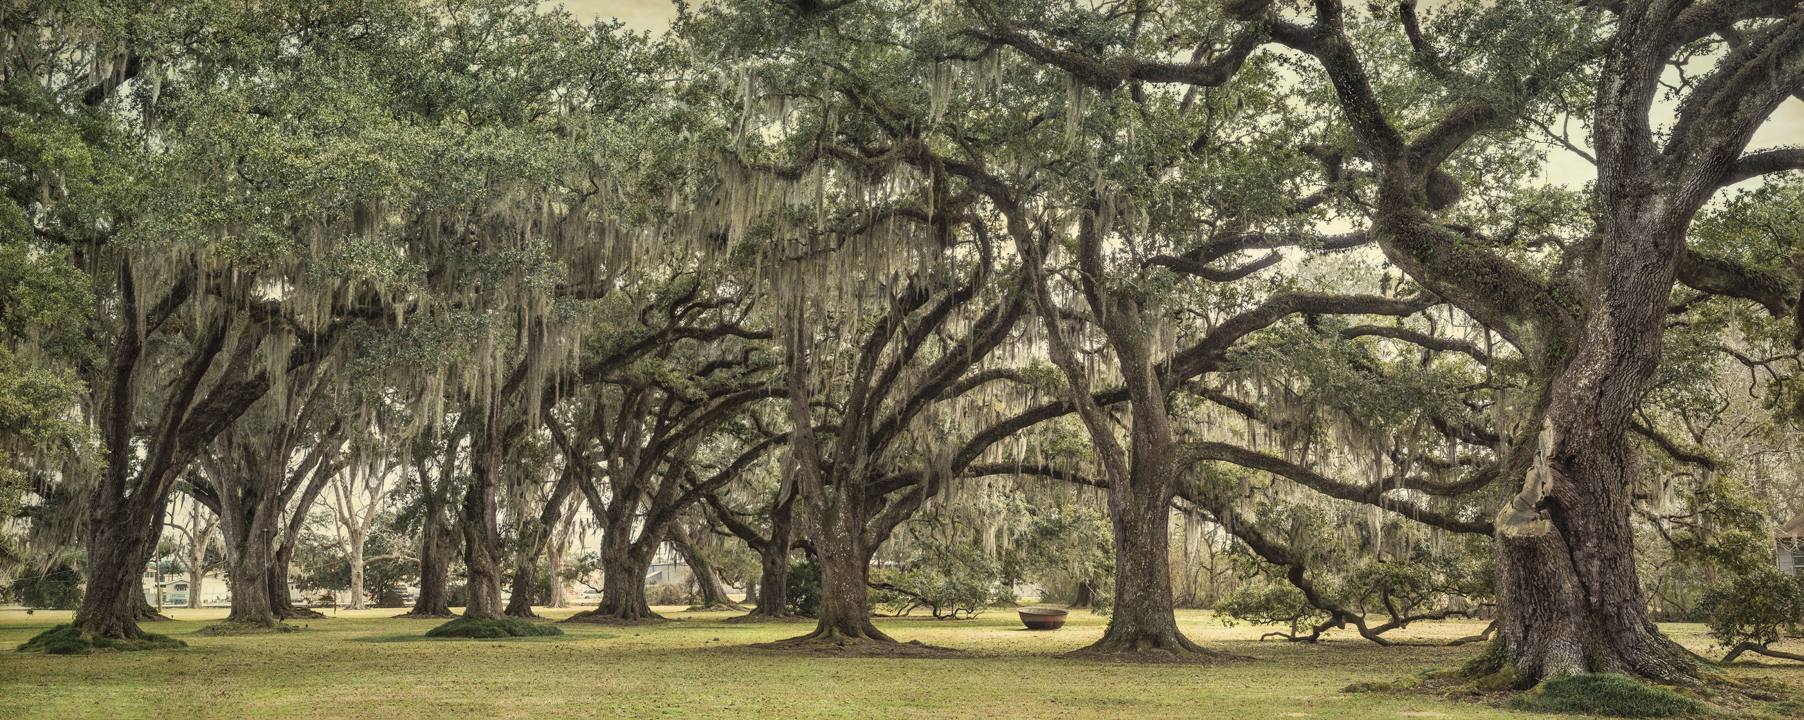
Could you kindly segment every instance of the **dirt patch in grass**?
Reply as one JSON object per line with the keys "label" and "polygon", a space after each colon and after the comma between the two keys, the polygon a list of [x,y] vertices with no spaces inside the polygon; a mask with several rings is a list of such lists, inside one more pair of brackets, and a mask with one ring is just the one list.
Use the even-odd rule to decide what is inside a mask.
{"label": "dirt patch in grass", "polygon": [[829,642],[791,639],[773,642],[752,644],[748,647],[783,655],[802,657],[834,657],[847,658],[948,659],[977,657],[973,654],[957,649],[926,645],[919,641],[899,642],[886,642],[870,640],[843,640]]}
{"label": "dirt patch in grass", "polygon": [[203,627],[195,631],[197,635],[217,637],[266,634],[280,634],[301,632],[302,628],[281,623],[271,625],[237,622],[224,622]]}

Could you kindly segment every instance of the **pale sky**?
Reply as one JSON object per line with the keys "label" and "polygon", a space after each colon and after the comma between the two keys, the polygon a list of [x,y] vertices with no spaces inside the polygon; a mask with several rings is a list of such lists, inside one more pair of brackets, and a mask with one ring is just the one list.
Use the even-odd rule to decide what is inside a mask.
{"label": "pale sky", "polygon": [[649,30],[655,34],[661,33],[675,16],[675,5],[668,0],[567,0],[563,2],[541,2],[541,7],[547,8],[561,5],[578,18],[586,20],[593,18],[616,18],[624,22],[627,28],[636,32]]}

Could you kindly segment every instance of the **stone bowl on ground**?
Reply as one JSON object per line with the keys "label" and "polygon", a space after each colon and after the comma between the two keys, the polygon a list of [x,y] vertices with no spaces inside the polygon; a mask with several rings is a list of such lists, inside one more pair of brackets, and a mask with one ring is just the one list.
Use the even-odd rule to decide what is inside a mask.
{"label": "stone bowl on ground", "polygon": [[1021,620],[1029,630],[1055,630],[1061,628],[1067,619],[1068,611],[1060,608],[1019,608],[1017,612]]}

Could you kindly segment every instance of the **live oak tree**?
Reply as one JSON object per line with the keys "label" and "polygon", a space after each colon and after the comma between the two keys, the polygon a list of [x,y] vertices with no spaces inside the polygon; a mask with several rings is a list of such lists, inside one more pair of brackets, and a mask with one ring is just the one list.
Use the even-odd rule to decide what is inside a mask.
{"label": "live oak tree", "polygon": [[[261,23],[233,25],[232,10],[214,8],[165,23],[132,16],[133,9],[69,3],[42,15],[8,14],[22,42],[9,44],[8,81],[33,99],[22,119],[72,129],[58,143],[83,166],[27,164],[26,184],[45,189],[30,200],[33,234],[86,274],[96,300],[94,320],[86,329],[98,354],[79,368],[93,396],[87,403],[109,457],[87,501],[88,590],[75,624],[85,633],[129,640],[138,636],[139,576],[170,490],[199,453],[292,371],[312,366],[348,323],[362,322],[358,300],[316,306],[309,292],[336,283],[294,283],[284,295],[271,296],[272,284],[296,279],[293,246],[320,248],[353,225],[349,206],[336,200],[309,206],[303,218],[296,215],[295,184],[367,188],[385,181],[380,174],[354,179],[328,171],[274,178],[271,152],[317,151],[326,135],[292,136],[285,151],[272,144],[233,158],[237,173],[219,172],[220,146],[201,141],[229,127],[239,140],[279,138],[278,121],[305,92],[265,94],[252,83],[226,87],[215,79],[265,77],[285,33],[313,32],[317,48],[355,53],[379,43],[377,37],[339,34],[345,26],[379,14],[383,7],[316,13],[268,7]],[[230,44],[192,44],[210,27],[233,26]],[[264,114],[228,111],[255,104]],[[196,52],[164,53],[177,46]]]}
{"label": "live oak tree", "polygon": [[[1696,255],[1686,245],[1691,219],[1725,185],[1804,163],[1798,150],[1746,151],[1755,129],[1804,82],[1804,8],[1796,3],[1698,3],[1631,2],[1594,7],[1488,6],[1424,31],[1410,2],[1397,15],[1412,44],[1417,73],[1469,91],[1454,94],[1409,138],[1396,122],[1405,111],[1388,104],[1339,3],[1319,2],[1301,22],[1275,10],[1249,14],[1279,43],[1308,55],[1326,74],[1341,112],[1347,154],[1368,161],[1375,176],[1373,233],[1388,260],[1518,349],[1541,383],[1535,421],[1526,423],[1511,451],[1510,473],[1526,475],[1522,490],[1496,519],[1499,597],[1509,664],[1527,681],[1584,672],[1620,672],[1664,682],[1698,683],[1699,671],[1689,656],[1660,634],[1647,617],[1636,573],[1628,494],[1639,465],[1629,434],[1642,386],[1657,365],[1675,281],[1712,292],[1760,300],[1770,288],[1735,265]],[[1551,274],[1536,271],[1437,219],[1441,165],[1481,133],[1520,127],[1524,113],[1559,89],[1566,73],[1583,64],[1595,72],[1583,95],[1597,170],[1590,232]],[[1688,75],[1679,88],[1676,120],[1657,133],[1656,104],[1666,66],[1689,61],[1710,65],[1702,75]],[[1496,47],[1483,43],[1471,18],[1508,19],[1530,35]],[[1693,59],[1691,49],[1714,34],[1727,46],[1711,60]],[[1478,56],[1502,61],[1496,68],[1451,60]],[[1546,53],[1523,53],[1528,42],[1545,44]],[[1440,28],[1465,35],[1429,35]]]}

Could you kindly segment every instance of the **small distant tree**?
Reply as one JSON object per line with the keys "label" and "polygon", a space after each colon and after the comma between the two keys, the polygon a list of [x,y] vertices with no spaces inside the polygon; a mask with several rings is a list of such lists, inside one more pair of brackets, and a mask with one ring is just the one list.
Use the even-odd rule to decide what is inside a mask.
{"label": "small distant tree", "polygon": [[1731,649],[1722,662],[1731,662],[1746,652],[1781,658],[1804,661],[1804,656],[1770,649],[1768,645],[1780,640],[1783,635],[1794,635],[1804,632],[1804,578],[1787,575],[1772,567],[1763,567],[1737,576],[1732,582],[1721,584],[1706,591],[1701,606],[1712,615],[1709,624],[1719,644]]}

